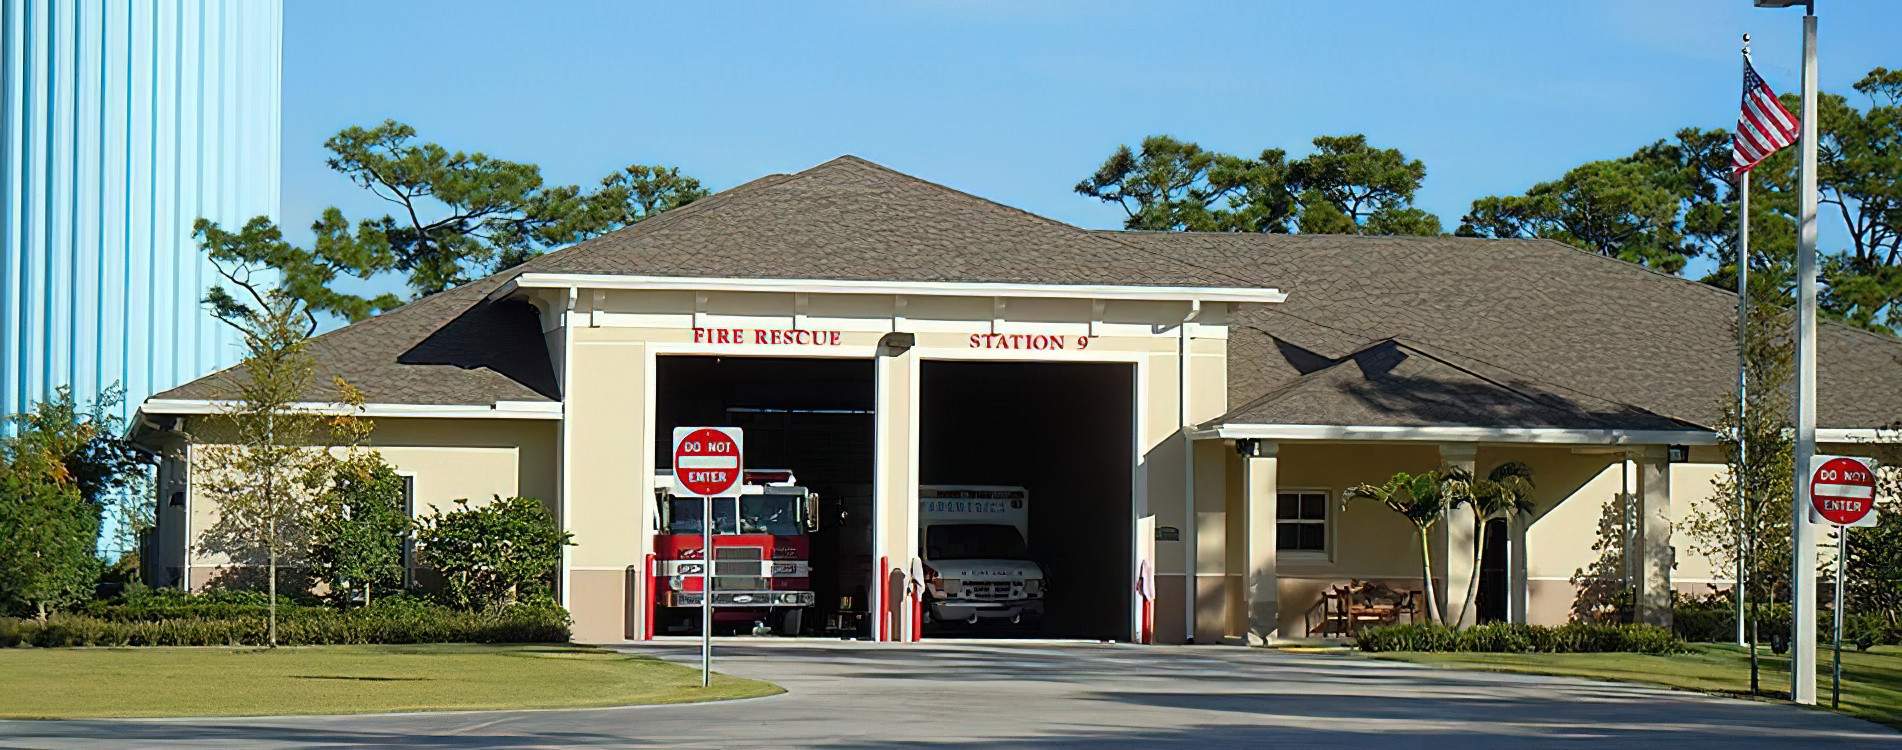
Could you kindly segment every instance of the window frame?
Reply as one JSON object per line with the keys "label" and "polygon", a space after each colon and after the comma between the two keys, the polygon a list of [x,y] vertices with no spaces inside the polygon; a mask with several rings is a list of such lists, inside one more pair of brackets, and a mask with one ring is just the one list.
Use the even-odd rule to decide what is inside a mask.
{"label": "window frame", "polygon": [[1278,540],[1276,554],[1279,559],[1298,561],[1332,563],[1335,559],[1335,551],[1337,547],[1336,512],[1333,489],[1321,487],[1277,487],[1275,519],[1277,540],[1281,537],[1281,525],[1285,522],[1279,515],[1280,499],[1283,494],[1308,495],[1318,494],[1322,497],[1323,515],[1321,519],[1286,519],[1287,524],[1320,524],[1323,530],[1323,550],[1281,549]]}

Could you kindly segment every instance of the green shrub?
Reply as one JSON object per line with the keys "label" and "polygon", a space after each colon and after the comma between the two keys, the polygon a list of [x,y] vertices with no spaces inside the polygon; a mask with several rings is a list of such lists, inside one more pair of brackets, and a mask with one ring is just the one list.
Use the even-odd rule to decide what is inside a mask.
{"label": "green shrub", "polygon": [[1677,653],[1687,650],[1686,644],[1666,629],[1649,625],[1571,623],[1555,627],[1500,623],[1480,625],[1457,631],[1437,624],[1407,624],[1370,628],[1360,633],[1356,641],[1360,649],[1369,652],[1407,651],[1507,653],[1574,653],[1629,652],[1656,654]]}
{"label": "green shrub", "polygon": [[563,546],[572,545],[572,534],[561,529],[547,509],[534,498],[496,496],[491,503],[472,507],[466,499],[455,501],[456,507],[448,512],[433,507],[430,514],[417,520],[416,537],[420,564],[442,575],[446,600],[460,609],[482,609],[506,604],[547,590],[558,567]]}
{"label": "green shrub", "polygon": [[[481,611],[462,611],[408,597],[394,596],[367,607],[340,612],[326,607],[299,606],[280,612],[279,642],[292,645],[447,643],[557,643],[569,640],[571,620],[565,610],[543,598]],[[0,647],[147,646],[218,646],[263,645],[266,640],[266,619],[260,615],[200,616],[152,618],[158,608],[146,606],[133,616],[109,610],[102,614],[56,614],[43,623],[25,618],[0,618]],[[203,609],[254,607],[261,611],[262,605],[204,604]],[[187,610],[195,604],[174,605],[173,610]]]}

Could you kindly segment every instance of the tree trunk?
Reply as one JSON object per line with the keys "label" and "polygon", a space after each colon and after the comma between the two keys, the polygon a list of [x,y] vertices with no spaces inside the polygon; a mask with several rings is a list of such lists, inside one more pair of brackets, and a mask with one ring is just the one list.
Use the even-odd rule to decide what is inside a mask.
{"label": "tree trunk", "polygon": [[274,518],[269,524],[269,532],[271,539],[268,545],[267,578],[267,646],[274,649],[277,645],[277,564],[276,523]]}
{"label": "tree trunk", "polygon": [[[1485,521],[1475,513],[1475,527],[1476,542],[1474,546],[1473,561],[1461,610],[1458,618],[1453,625],[1457,628],[1477,623],[1476,604],[1481,565],[1485,544]],[[1469,613],[1473,615],[1471,622],[1467,621]],[[1449,549],[1449,555],[1453,553]]]}
{"label": "tree trunk", "polygon": [[1425,602],[1429,623],[1443,623],[1443,619],[1440,615],[1433,579],[1433,574],[1431,566],[1429,527],[1418,527],[1421,546]]}

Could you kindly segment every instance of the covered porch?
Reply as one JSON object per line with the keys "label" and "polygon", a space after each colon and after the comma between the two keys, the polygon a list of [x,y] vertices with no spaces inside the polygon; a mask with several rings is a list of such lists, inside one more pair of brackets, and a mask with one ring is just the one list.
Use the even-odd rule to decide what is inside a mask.
{"label": "covered porch", "polygon": [[[1597,608],[1616,609],[1626,589],[1635,621],[1669,626],[1676,554],[1671,526],[1687,509],[1674,506],[1673,473],[1682,474],[1677,484],[1709,484],[1686,460],[1690,447],[1666,441],[1683,435],[1582,434],[1458,435],[1442,428],[1388,434],[1385,440],[1357,439],[1351,427],[1334,436],[1297,437],[1305,428],[1237,425],[1203,435],[1223,455],[1223,505],[1219,510],[1197,504],[1202,527],[1221,529],[1221,560],[1198,559],[1199,587],[1217,600],[1197,604],[1197,641],[1239,640],[1258,645],[1279,639],[1340,635],[1368,619],[1342,621],[1342,604],[1394,604],[1387,619],[1426,621],[1424,583],[1430,568],[1437,608],[1444,621],[1558,624]],[[1374,500],[1347,500],[1349,488],[1362,483],[1379,484],[1397,472],[1415,473],[1453,466],[1481,476],[1510,461],[1530,468],[1535,484],[1533,511],[1517,518],[1491,520],[1482,529],[1466,509],[1452,510],[1426,534],[1427,566],[1423,566],[1420,536],[1409,520]],[[1475,560],[1482,534],[1487,535],[1483,553]],[[1476,601],[1465,606],[1470,586]],[[1220,577],[1206,575],[1219,565]]]}
{"label": "covered porch", "polygon": [[[1724,463],[1717,436],[1706,427],[1527,378],[1496,366],[1392,338],[1317,367],[1187,432],[1196,445],[1195,514],[1198,543],[1191,555],[1196,584],[1181,607],[1158,606],[1191,619],[1195,641],[1259,644],[1343,629],[1328,594],[1355,587],[1386,605],[1374,619],[1427,620],[1423,592],[1430,578],[1438,614],[1444,621],[1556,624],[1572,619],[1623,619],[1669,626],[1674,584],[1728,585],[1728,577],[1692,557],[1672,536],[1695,503],[1707,501]],[[1382,484],[1395,474],[1458,468],[1480,477],[1512,461],[1529,468],[1534,489],[1529,513],[1479,524],[1467,508],[1452,509],[1421,538],[1411,520],[1375,500],[1347,500],[1350,487]],[[1159,632],[1186,624],[1158,619]]]}

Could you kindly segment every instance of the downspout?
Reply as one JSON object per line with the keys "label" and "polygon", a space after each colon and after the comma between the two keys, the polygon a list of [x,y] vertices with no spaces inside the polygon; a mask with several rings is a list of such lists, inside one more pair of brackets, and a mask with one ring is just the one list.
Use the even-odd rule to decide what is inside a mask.
{"label": "downspout", "polygon": [[1201,313],[1201,300],[1191,300],[1189,311],[1179,326],[1178,376],[1180,431],[1183,446],[1184,468],[1184,503],[1185,519],[1181,537],[1183,541],[1185,566],[1184,603],[1185,643],[1195,643],[1195,619],[1197,608],[1197,529],[1199,521],[1195,504],[1195,480],[1194,443],[1191,438],[1190,337],[1190,325]]}
{"label": "downspout", "polygon": [[[561,315],[562,345],[559,379],[562,419],[560,429],[560,482],[559,521],[562,531],[571,532],[571,472],[569,467],[571,448],[571,402],[570,377],[572,369],[574,341],[573,331],[574,317],[578,296],[578,287],[570,286],[567,291],[564,310]],[[571,545],[562,545],[559,576],[559,604],[565,610],[571,610]]]}

